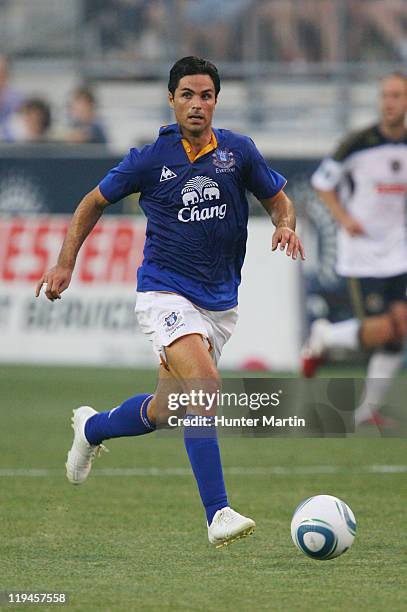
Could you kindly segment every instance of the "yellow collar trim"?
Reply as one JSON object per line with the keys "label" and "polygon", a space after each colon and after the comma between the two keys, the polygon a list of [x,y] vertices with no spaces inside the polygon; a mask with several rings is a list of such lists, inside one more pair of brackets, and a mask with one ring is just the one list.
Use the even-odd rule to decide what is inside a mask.
{"label": "yellow collar trim", "polygon": [[199,151],[197,155],[195,155],[189,142],[184,138],[182,138],[182,144],[190,162],[192,163],[199,158],[213,150],[215,150],[218,146],[216,137],[213,131],[211,133],[211,141],[204,148]]}

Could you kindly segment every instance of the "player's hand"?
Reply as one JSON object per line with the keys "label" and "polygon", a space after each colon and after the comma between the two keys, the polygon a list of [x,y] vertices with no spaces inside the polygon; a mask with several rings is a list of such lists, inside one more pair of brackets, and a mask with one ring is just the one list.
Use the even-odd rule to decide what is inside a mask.
{"label": "player's hand", "polygon": [[70,283],[72,274],[72,269],[56,265],[44,274],[36,286],[35,294],[38,298],[44,283],[45,287],[44,291],[47,298],[51,301],[58,299],[61,299],[61,293],[66,289],[67,289]]}
{"label": "player's hand", "polygon": [[342,227],[352,236],[358,236],[365,235],[365,231],[363,227],[358,220],[348,214],[341,222]]}
{"label": "player's hand", "polygon": [[272,240],[272,251],[275,251],[279,244],[282,251],[286,249],[287,256],[291,256],[295,261],[299,253],[302,260],[305,260],[305,255],[304,248],[300,240],[296,234],[293,230],[287,227],[277,227],[273,235]]}

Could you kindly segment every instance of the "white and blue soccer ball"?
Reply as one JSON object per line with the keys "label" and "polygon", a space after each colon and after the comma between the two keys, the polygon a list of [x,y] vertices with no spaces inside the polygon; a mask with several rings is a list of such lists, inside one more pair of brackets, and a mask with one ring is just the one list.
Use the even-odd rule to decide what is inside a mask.
{"label": "white and blue soccer ball", "polygon": [[354,514],[348,505],[338,498],[330,495],[317,495],[306,499],[299,504],[294,513],[291,524],[291,532],[292,540],[299,550],[311,558],[319,560],[326,560],[335,558],[347,551],[353,543],[356,532],[356,523]]}

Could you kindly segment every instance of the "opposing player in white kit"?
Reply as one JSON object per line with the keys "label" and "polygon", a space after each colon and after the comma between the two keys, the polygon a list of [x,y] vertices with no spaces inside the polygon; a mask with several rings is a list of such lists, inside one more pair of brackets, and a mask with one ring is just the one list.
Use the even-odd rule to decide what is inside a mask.
{"label": "opposing player in white kit", "polygon": [[378,412],[392,379],[403,363],[403,349],[407,331],[407,219],[406,206],[407,184],[407,131],[405,125],[407,109],[407,78],[404,74],[393,73],[384,78],[381,87],[381,123],[352,135],[342,143],[332,157],[325,159],[312,177],[313,186],[338,223],[337,256],[337,273],[347,278],[355,318],[343,322],[332,324],[325,320],[315,321],[303,352],[303,370],[305,376],[313,376],[326,350],[334,347],[363,348],[373,351],[368,365],[364,400],[355,413],[356,424],[370,421],[382,425],[384,421]]}
{"label": "opposing player in white kit", "polygon": [[[99,413],[86,405],[73,412],[74,440],[66,461],[67,478],[73,484],[83,483],[90,472],[92,461],[104,439],[149,434],[168,419],[168,391],[190,393],[200,391],[213,395],[219,388],[220,380],[216,365],[224,345],[232,333],[237,319],[237,295],[247,238],[248,207],[246,188],[254,193],[264,206],[276,227],[272,240],[272,250],[279,248],[294,259],[304,256],[302,245],[295,232],[295,210],[283,190],[286,181],[280,174],[270,169],[250,138],[225,130],[212,128],[212,119],[220,87],[218,71],[210,62],[194,57],[185,57],[171,68],[169,83],[169,103],[174,110],[177,123],[162,127],[156,141],[140,150],[134,149],[82,200],[74,215],[55,267],[46,273],[37,285],[38,296],[43,283],[47,284],[45,294],[51,300],[59,299],[69,285],[79,248],[107,206],[134,192],[141,192],[140,205],[148,218],[143,262],[138,271],[136,312],[140,326],[151,341],[161,363],[157,391],[153,394],[140,393],[109,411]],[[214,419],[215,407],[189,405],[186,418],[192,424],[194,415],[205,415],[207,426],[184,427],[184,441],[206,514],[209,541],[219,548],[254,532],[255,522],[230,508],[225,488]]]}

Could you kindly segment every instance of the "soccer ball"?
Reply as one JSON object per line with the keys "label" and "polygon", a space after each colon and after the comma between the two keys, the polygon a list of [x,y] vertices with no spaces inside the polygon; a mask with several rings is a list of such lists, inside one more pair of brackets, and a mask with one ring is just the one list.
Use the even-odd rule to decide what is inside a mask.
{"label": "soccer ball", "polygon": [[356,522],[353,512],[345,502],[331,495],[318,495],[304,500],[299,504],[294,513],[291,524],[291,536],[294,543],[302,552],[313,559],[326,560],[335,558],[347,551],[353,543],[356,532]]}

